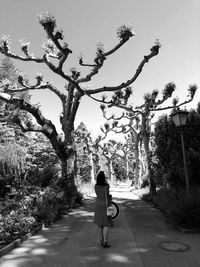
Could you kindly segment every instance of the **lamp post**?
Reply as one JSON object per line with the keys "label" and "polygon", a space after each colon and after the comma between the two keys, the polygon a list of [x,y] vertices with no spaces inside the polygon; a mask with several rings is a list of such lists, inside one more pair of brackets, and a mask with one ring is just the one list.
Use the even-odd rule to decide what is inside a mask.
{"label": "lamp post", "polygon": [[184,140],[182,128],[182,126],[186,125],[187,118],[188,116],[188,112],[185,110],[179,110],[179,109],[170,115],[172,119],[176,126],[180,128],[181,141],[182,145],[183,160],[184,168],[185,177],[186,187],[186,191],[188,195],[189,193],[189,180],[187,164],[186,160],[186,156]]}

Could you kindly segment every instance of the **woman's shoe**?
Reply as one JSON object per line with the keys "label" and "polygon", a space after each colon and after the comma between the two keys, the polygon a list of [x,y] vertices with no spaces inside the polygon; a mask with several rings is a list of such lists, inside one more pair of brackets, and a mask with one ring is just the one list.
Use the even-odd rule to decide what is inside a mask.
{"label": "woman's shoe", "polygon": [[111,247],[110,243],[109,245],[108,242],[102,242],[102,246],[105,248],[107,248]]}

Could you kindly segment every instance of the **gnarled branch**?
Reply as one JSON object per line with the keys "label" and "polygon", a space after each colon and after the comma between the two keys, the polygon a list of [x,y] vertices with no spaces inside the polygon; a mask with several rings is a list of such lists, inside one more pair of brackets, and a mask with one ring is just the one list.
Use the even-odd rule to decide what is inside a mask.
{"label": "gnarled branch", "polygon": [[126,87],[132,84],[137,78],[142,71],[143,68],[146,63],[152,58],[157,55],[158,55],[160,46],[158,45],[156,45],[151,48],[151,53],[149,55],[145,56],[141,63],[139,65],[135,73],[132,78],[124,83],[121,83],[121,84],[117,86],[107,87],[106,86],[99,88],[89,90],[85,90],[85,93],[89,96],[93,94],[95,94],[107,91],[107,92],[112,91],[116,91]]}
{"label": "gnarled branch", "polygon": [[80,65],[85,66],[93,67],[92,71],[84,78],[83,78],[80,79],[76,82],[81,83],[90,81],[93,76],[98,73],[99,69],[103,67],[104,62],[107,58],[109,56],[115,52],[126,43],[133,34],[131,36],[131,34],[126,38],[122,39],[115,47],[108,51],[104,53],[99,54],[94,60],[95,64],[85,64],[81,61],[83,60],[79,60]]}
{"label": "gnarled branch", "polygon": [[28,112],[33,115],[37,122],[43,129],[46,135],[51,135],[54,131],[54,134],[57,134],[55,127],[50,120],[46,119],[42,114],[40,110],[22,99],[18,98],[19,97],[14,97],[6,93],[4,93],[0,92],[0,99],[4,100],[6,102],[14,105],[22,110],[24,110]]}

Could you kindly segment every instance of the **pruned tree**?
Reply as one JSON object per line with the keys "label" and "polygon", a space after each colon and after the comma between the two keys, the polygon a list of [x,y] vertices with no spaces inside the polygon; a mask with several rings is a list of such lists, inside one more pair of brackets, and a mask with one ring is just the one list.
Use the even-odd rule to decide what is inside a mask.
{"label": "pruned tree", "polygon": [[101,127],[102,132],[104,133],[104,137],[107,137],[108,133],[112,131],[113,132],[119,134],[129,134],[133,145],[133,150],[135,158],[135,171],[134,180],[132,184],[138,185],[139,181],[139,166],[141,161],[140,160],[140,153],[141,133],[141,128],[140,121],[139,117],[137,113],[132,116],[126,116],[131,114],[130,113],[126,114],[123,112],[121,116],[117,117],[113,115],[109,116],[107,116],[106,110],[106,106],[103,104],[100,106],[103,113],[104,118],[109,121],[110,120],[112,120],[111,126],[110,124],[106,122],[103,127]]}
{"label": "pruned tree", "polygon": [[[40,73],[35,76],[36,81],[33,85],[22,76],[24,75],[19,75],[18,80],[20,86],[14,86],[10,87],[9,84],[1,84],[0,99],[6,102],[15,105],[19,110],[24,110],[32,115],[36,120],[36,124],[25,122],[16,115],[14,120],[21,128],[24,132],[33,131],[43,133],[50,141],[61,163],[62,168],[63,188],[65,191],[67,200],[72,206],[76,190],[74,179],[75,175],[75,167],[74,169],[75,157],[74,128],[74,122],[82,97],[87,96],[97,101],[94,95],[104,92],[116,92],[134,83],[142,71],[144,66],[148,61],[159,53],[160,44],[156,43],[150,50],[150,53],[144,57],[133,75],[126,81],[114,86],[104,86],[96,88],[88,89],[83,85],[91,80],[102,68],[107,58],[112,55],[118,50],[134,35],[131,28],[123,25],[118,29],[117,34],[119,41],[114,47],[105,52],[102,44],[98,45],[96,55],[93,63],[84,63],[83,58],[78,59],[81,67],[88,67],[92,70],[86,75],[81,76],[81,72],[72,67],[67,73],[64,69],[64,64],[72,52],[67,43],[62,41],[64,37],[62,31],[56,29],[56,20],[54,16],[48,13],[39,16],[39,22],[43,27],[47,35],[47,40],[44,44],[44,55],[36,57],[31,53],[29,47],[30,43],[23,41],[21,43],[21,49],[24,55],[15,54],[11,50],[9,37],[5,36],[1,39],[0,52],[6,56],[14,59],[26,62],[33,62],[46,65],[51,71],[61,77],[66,82],[65,93],[61,92],[56,86],[48,82],[43,82],[43,78]],[[42,114],[38,106],[33,105],[23,100],[19,97],[12,97],[12,91],[21,92],[35,90],[43,90],[47,89],[54,93],[60,100],[62,104],[62,114],[60,118],[63,134],[63,139],[59,135],[54,124]]]}
{"label": "pruned tree", "polygon": [[87,176],[87,180],[94,184],[95,180],[94,164],[93,159],[93,155],[94,153],[93,148],[93,144],[92,139],[90,133],[87,129],[86,125],[82,122],[81,122],[75,131],[75,138],[77,149],[76,147],[77,153],[77,161],[80,156],[81,153],[83,156],[82,167],[83,169],[83,163],[85,163],[87,158],[88,158],[88,163],[89,163],[87,167],[89,166],[90,170],[89,169],[90,174],[88,178]]}
{"label": "pruned tree", "polygon": [[[195,93],[197,89],[197,85],[190,85],[188,90],[189,92],[188,99],[178,104],[178,99],[174,98],[171,105],[163,107],[162,104],[171,97],[176,87],[173,82],[167,84],[162,92],[162,99],[157,99],[159,91],[158,90],[154,90],[150,93],[144,95],[144,103],[140,106],[133,107],[133,105],[128,105],[128,99],[131,94],[130,88],[116,92],[110,101],[103,99],[102,102],[105,103],[101,105],[101,109],[104,117],[108,120],[112,119],[113,121],[111,125],[107,124],[104,129],[104,134],[107,135],[109,131],[121,132],[125,133],[129,132],[132,134],[136,144],[135,148],[136,154],[135,153],[136,158],[137,170],[136,174],[138,177],[138,166],[139,162],[138,157],[138,146],[140,141],[140,146],[143,145],[145,158],[144,163],[145,163],[146,177],[149,177],[150,186],[151,192],[155,191],[155,187],[153,182],[149,174],[150,167],[149,150],[150,139],[151,129],[151,120],[153,116],[155,111],[161,111],[169,109],[175,109],[181,106],[185,105],[193,100]],[[113,115],[109,117],[106,114],[106,108],[116,107],[124,110],[121,117],[116,117]],[[119,124],[119,120],[126,119],[126,123]],[[132,123],[135,121],[135,124]]]}
{"label": "pruned tree", "polygon": [[99,171],[100,171],[103,164],[102,165],[101,158],[101,146],[102,136],[99,135],[94,141],[93,143],[94,159],[93,157],[94,161],[94,165],[95,167],[94,169],[96,175]]}
{"label": "pruned tree", "polygon": [[114,140],[109,140],[108,142],[104,143],[101,147],[101,155],[106,159],[106,163],[108,172],[108,179],[113,182],[114,180],[113,160],[117,155],[117,153],[120,149],[121,144],[120,144]]}
{"label": "pruned tree", "polygon": [[[132,155],[134,147],[134,144],[130,138],[125,138],[126,143],[118,142],[118,151],[116,152],[116,156],[121,158],[123,160],[125,169],[125,178],[128,182],[129,181],[130,165],[132,164],[130,164],[133,159]],[[130,160],[131,158],[131,162]]]}

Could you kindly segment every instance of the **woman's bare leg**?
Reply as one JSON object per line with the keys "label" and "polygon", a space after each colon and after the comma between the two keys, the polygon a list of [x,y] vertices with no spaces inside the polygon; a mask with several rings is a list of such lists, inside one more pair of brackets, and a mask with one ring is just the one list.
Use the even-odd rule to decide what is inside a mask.
{"label": "woman's bare leg", "polygon": [[103,240],[104,242],[108,242],[108,233],[109,227],[108,226],[104,226],[103,229]]}
{"label": "woman's bare leg", "polygon": [[98,226],[99,230],[100,237],[100,241],[104,242],[103,241],[103,237],[104,239],[103,234],[103,226]]}

